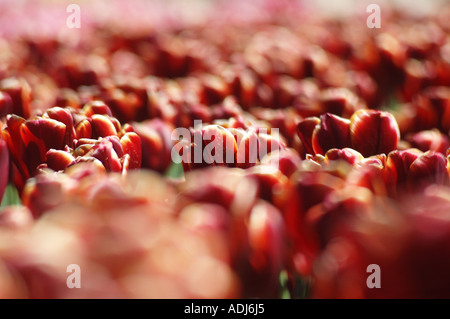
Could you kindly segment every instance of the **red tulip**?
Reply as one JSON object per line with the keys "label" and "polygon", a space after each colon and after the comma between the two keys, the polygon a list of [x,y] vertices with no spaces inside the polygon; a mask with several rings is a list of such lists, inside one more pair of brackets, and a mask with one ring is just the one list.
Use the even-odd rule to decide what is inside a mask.
{"label": "red tulip", "polygon": [[314,130],[316,126],[320,124],[320,119],[316,117],[311,117],[303,120],[299,122],[297,128],[297,132],[301,140],[306,153],[310,154],[314,154],[312,139]]}
{"label": "red tulip", "polygon": [[[450,283],[447,272],[450,262],[447,254],[450,232],[448,213],[450,206],[448,199],[449,188],[440,186],[429,186],[424,193],[406,196],[395,205],[387,201],[382,201],[377,205],[371,207],[372,212],[356,218],[339,237],[332,240],[315,264],[313,298],[448,298],[449,294],[447,287]],[[367,283],[373,281],[368,277],[375,273],[373,269],[369,270],[368,266],[374,264],[379,266],[378,272],[380,287],[371,289]]]}
{"label": "red tulip", "polygon": [[320,117],[320,124],[316,126],[313,132],[312,139],[312,146],[315,154],[319,154],[324,155],[329,149],[336,148],[340,148],[351,147],[350,124],[352,123],[348,120],[332,114],[326,113]]}
{"label": "red tulip", "polygon": [[32,97],[31,88],[27,81],[21,78],[8,78],[0,81],[0,90],[9,95],[12,101],[12,109],[11,113],[27,119],[31,114],[31,101]]}
{"label": "red tulip", "polygon": [[[172,126],[163,122],[158,119],[151,120],[140,123],[133,123],[132,127],[135,133],[140,137],[142,148],[142,167],[153,169],[162,173],[167,170],[171,163],[171,151],[174,144],[171,139],[172,130]],[[137,149],[137,140],[135,137],[133,141],[134,149]],[[139,158],[139,154],[135,154],[135,158]],[[134,165],[138,164],[136,161]]]}
{"label": "red tulip", "polygon": [[11,114],[13,111],[13,103],[11,98],[8,93],[0,91],[0,118],[6,117],[7,114]]}
{"label": "red tulip", "polygon": [[387,154],[391,151],[395,150],[399,141],[400,135],[398,126],[394,118],[390,113],[379,111],[375,111],[359,110],[353,114],[350,120],[351,143],[353,148],[361,153],[365,157],[382,153]]}
{"label": "red tulip", "polygon": [[419,149],[424,152],[428,151],[432,151],[439,152],[445,154],[447,150],[450,146],[450,141],[448,136],[443,134],[438,129],[432,129],[434,130],[423,131],[413,134],[407,138],[411,142],[411,146]]}
{"label": "red tulip", "polygon": [[0,139],[0,202],[2,198],[3,200],[3,195],[4,193],[9,180],[9,154],[7,146],[7,144],[4,140]]}

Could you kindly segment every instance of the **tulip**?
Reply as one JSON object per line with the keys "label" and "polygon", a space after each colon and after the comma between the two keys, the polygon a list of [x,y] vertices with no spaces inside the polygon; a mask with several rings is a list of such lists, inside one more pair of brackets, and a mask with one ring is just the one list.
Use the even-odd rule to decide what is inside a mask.
{"label": "tulip", "polygon": [[351,147],[350,132],[350,121],[332,114],[327,113],[320,116],[320,124],[315,127],[313,132],[312,139],[312,146],[315,154],[319,154],[324,155],[329,149],[336,148],[340,148]]}
{"label": "tulip", "polygon": [[[131,126],[140,139],[142,147],[142,167],[153,169],[162,173],[167,170],[171,163],[171,150],[173,146],[173,143],[171,139],[172,126],[165,123],[158,119],[151,120],[140,123],[132,123]],[[133,145],[133,149],[139,150],[137,138],[133,137],[130,141]],[[137,152],[134,157],[135,159],[134,168],[138,165],[139,154]],[[127,136],[123,142],[127,141],[132,136]],[[127,150],[132,145],[128,142]]]}
{"label": "tulip", "polygon": [[281,172],[288,178],[292,176],[299,168],[301,164],[301,159],[298,153],[292,149],[288,148],[272,152],[263,157],[261,161],[261,165],[268,165],[276,167]]}
{"label": "tulip", "polygon": [[284,222],[281,213],[274,207],[267,203],[261,202],[255,205],[250,214],[248,222],[248,240],[251,251],[248,257],[251,268],[247,273],[243,272],[241,275],[245,284],[246,290],[244,290],[244,295],[251,296],[258,296],[270,298],[276,297],[279,275],[284,265],[283,261],[285,256],[284,253]]}
{"label": "tulip", "polygon": [[448,183],[449,177],[446,169],[447,165],[447,159],[443,154],[430,151],[421,154],[411,165],[407,177],[408,182],[410,187],[413,188],[420,186],[431,184],[437,184],[439,185]]}
{"label": "tulip", "polygon": [[99,114],[93,114],[90,118],[91,125],[92,129],[92,137],[96,138],[117,135],[118,132],[112,121],[107,117],[103,115]]}
{"label": "tulip", "polygon": [[253,167],[246,171],[246,175],[250,178],[254,179],[257,181],[259,197],[269,202],[274,204],[277,208],[283,209],[284,205],[287,205],[286,200],[288,193],[288,180],[286,176],[275,166],[263,165],[259,165]]}
{"label": "tulip", "polygon": [[[12,108],[11,113],[24,118],[29,118],[31,114],[31,101],[32,97],[31,88],[27,81],[21,78],[13,78],[15,77],[5,79],[0,82],[0,91],[8,94],[12,102]],[[4,94],[3,99],[8,99]],[[6,100],[2,103],[8,103]]]}
{"label": "tulip", "polygon": [[49,109],[44,113],[43,117],[52,119],[62,123],[66,126],[65,134],[64,139],[64,145],[71,145],[76,133],[73,124],[73,117],[70,111],[69,110],[58,107],[54,107]]}
{"label": "tulip", "polygon": [[319,124],[320,124],[320,119],[316,117],[311,117],[303,120],[299,122],[297,128],[297,132],[301,140],[301,141],[306,153],[310,154],[314,154],[313,146],[312,142],[312,138],[315,127]]}
{"label": "tulip", "polygon": [[[312,294],[314,298],[448,298],[448,280],[447,271],[450,261],[445,252],[448,248],[449,226],[447,215],[450,205],[448,199],[449,191],[448,187],[432,185],[426,188],[423,193],[406,196],[395,205],[386,200],[373,207],[372,213],[356,218],[339,237],[332,240],[324,252],[317,260],[314,273],[315,283]],[[381,279],[379,288],[370,288],[367,283],[373,281],[368,277],[375,272],[367,267],[373,264],[380,266],[378,273]]]}
{"label": "tulip", "polygon": [[202,128],[201,132],[203,143],[202,154],[203,152],[203,159],[207,164],[226,165],[235,165],[236,161],[237,146],[234,137],[231,132],[219,125],[209,125]]}
{"label": "tulip", "polygon": [[387,158],[386,166],[391,181],[394,185],[398,185],[399,187],[403,187],[406,182],[409,171],[411,164],[423,153],[417,149],[409,149],[401,151],[397,150],[390,153]]}
{"label": "tulip", "polygon": [[[228,238],[227,245],[233,267],[243,284],[243,297],[253,297],[257,296],[271,298],[276,296],[278,277],[284,263],[284,223],[280,211],[274,206],[258,198],[257,187],[269,189],[274,179],[268,174],[264,176],[261,174],[259,179],[251,173],[245,174],[239,169],[228,169],[224,167],[210,167],[203,170],[188,172],[185,177],[187,181],[180,185],[180,195],[178,199],[178,205],[183,208],[180,217],[185,221],[188,208],[191,216],[194,203],[208,209],[207,214],[200,214],[190,222],[207,220],[201,223],[202,229],[208,227],[217,234],[222,234]],[[260,191],[259,197],[263,197],[264,193]],[[267,183],[262,182],[267,177]],[[241,191],[246,188],[245,194]]]}
{"label": "tulip", "polygon": [[448,108],[449,95],[449,91],[447,87],[431,86],[417,93],[412,99],[413,116],[412,121],[413,131],[429,130],[435,128],[436,128],[445,133],[450,129],[450,124]]}
{"label": "tulip", "polygon": [[382,155],[374,156],[364,159],[357,163],[355,167],[350,171],[346,177],[346,180],[348,184],[366,188],[372,191],[373,194],[381,196],[386,196],[389,194],[393,195],[396,191],[390,189],[397,185],[390,178],[394,177],[396,172],[390,174],[390,173],[386,168],[386,157],[383,153]]}
{"label": "tulip", "polygon": [[6,117],[6,115],[12,113],[13,111],[13,102],[11,98],[8,93],[0,91],[0,118]]}
{"label": "tulip", "polygon": [[434,129],[432,130],[422,131],[414,134],[407,138],[411,141],[411,146],[419,149],[424,152],[428,151],[432,151],[439,152],[445,154],[447,150],[450,146],[450,142],[449,138],[438,130]]}
{"label": "tulip", "polygon": [[9,154],[7,146],[7,144],[4,140],[0,139],[0,202],[3,197],[9,178]]}
{"label": "tulip", "polygon": [[364,103],[351,91],[347,89],[343,88],[331,88],[322,91],[319,96],[319,102],[321,105],[322,113],[329,113],[348,118],[356,111],[365,107]]}
{"label": "tulip", "polygon": [[387,154],[391,151],[396,150],[400,137],[399,129],[394,117],[390,113],[379,111],[372,111],[360,110],[353,114],[350,120],[351,143],[354,149],[358,151],[365,157],[382,153]]}
{"label": "tulip", "polygon": [[336,190],[341,188],[345,185],[343,180],[328,173],[322,172],[308,172],[299,172],[291,177],[291,181],[294,187],[288,188],[289,201],[283,210],[285,222],[287,229],[287,235],[292,246],[291,255],[292,266],[295,271],[303,276],[307,276],[311,274],[314,261],[317,257],[320,250],[319,242],[317,240],[317,235],[311,227],[309,227],[306,217],[307,212],[314,207],[321,204],[327,196]]}
{"label": "tulip", "polygon": [[69,165],[75,161],[75,157],[74,157],[68,152],[61,150],[50,149],[46,154],[47,162],[47,166],[53,170],[56,171],[65,170]]}
{"label": "tulip", "polygon": [[374,199],[370,190],[364,188],[350,186],[332,192],[326,197],[322,203],[311,208],[306,212],[305,220],[307,227],[311,229],[320,249],[324,250],[327,246],[334,238],[339,237],[342,232],[345,232],[354,219],[371,213],[370,207],[374,205]]}
{"label": "tulip", "polygon": [[259,156],[259,145],[260,141],[257,134],[252,131],[246,131],[248,132],[243,131],[243,136],[238,138],[237,135],[235,138],[237,142],[237,153],[236,158],[237,166],[242,168],[246,168],[254,166],[258,162]]}

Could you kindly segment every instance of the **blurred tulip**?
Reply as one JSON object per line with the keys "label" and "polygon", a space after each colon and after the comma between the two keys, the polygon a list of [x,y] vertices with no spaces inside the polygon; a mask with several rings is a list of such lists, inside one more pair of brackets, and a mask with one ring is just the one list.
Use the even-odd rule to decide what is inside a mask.
{"label": "blurred tulip", "polygon": [[348,118],[356,111],[365,107],[364,103],[351,91],[347,89],[343,88],[329,88],[321,92],[319,99],[321,105],[322,111],[321,113],[329,113]]}
{"label": "blurred tulip", "polygon": [[6,117],[6,115],[12,113],[13,111],[13,103],[11,98],[8,93],[0,91],[0,118]]}
{"label": "blurred tulip", "polygon": [[313,263],[319,251],[319,244],[317,241],[317,235],[311,227],[309,227],[306,217],[307,212],[314,207],[321,204],[327,196],[336,190],[341,188],[345,185],[343,180],[328,173],[322,172],[299,172],[290,178],[293,183],[293,187],[289,189],[289,199],[288,204],[283,211],[287,230],[287,234],[292,247],[290,252],[291,256],[292,267],[301,275],[306,276],[311,273]]}
{"label": "blurred tulip", "polygon": [[268,165],[273,166],[283,173],[286,177],[290,178],[299,168],[300,162],[301,164],[301,159],[297,152],[292,149],[288,148],[282,150],[274,151],[266,155],[261,161],[261,165]]}
{"label": "blurred tulip", "polygon": [[[8,94],[11,99],[12,103],[12,109],[11,113],[26,119],[30,117],[31,113],[31,105],[32,95],[31,88],[27,81],[21,78],[12,77],[12,78],[3,79],[0,83],[0,91]],[[8,99],[7,98],[4,94],[4,99]],[[9,103],[5,101],[4,103]]]}
{"label": "blurred tulip", "polygon": [[27,230],[32,227],[34,222],[32,214],[28,208],[23,206],[9,206],[1,210],[0,219],[0,230],[8,229],[12,231],[21,230]]}
{"label": "blurred tulip", "polygon": [[[448,249],[448,238],[450,234],[448,224],[448,213],[450,206],[448,199],[449,187],[433,186],[426,188],[424,193],[404,197],[397,205],[387,202],[382,202],[373,207],[373,213],[362,215],[349,225],[345,233],[331,242],[315,265],[314,275],[316,284],[313,290],[312,298],[448,298],[448,280],[447,271],[450,261],[445,253]],[[367,267],[372,264],[378,265],[381,284],[380,288],[370,289],[367,283],[371,274]]]}
{"label": "blurred tulip", "polygon": [[443,134],[437,128],[432,130],[423,131],[415,133],[409,137],[406,138],[411,142],[411,146],[419,149],[424,152],[428,151],[432,151],[439,152],[445,154],[447,150],[450,146],[450,141],[448,136]]}
{"label": "blurred tulip", "polygon": [[387,158],[386,167],[389,173],[389,177],[393,184],[400,188],[404,188],[407,178],[408,173],[411,165],[422,153],[419,149],[409,149],[401,151],[397,150],[390,153]]}
{"label": "blurred tulip", "polygon": [[316,117],[311,117],[303,120],[298,123],[297,128],[297,132],[302,142],[304,148],[307,154],[314,154],[312,139],[315,127],[321,123],[320,119]]}
{"label": "blurred tulip", "polygon": [[[215,227],[216,232],[225,232],[232,265],[243,284],[243,297],[253,297],[257,296],[271,298],[275,297],[277,293],[278,276],[283,266],[285,257],[284,238],[285,234],[283,218],[279,210],[274,206],[257,198],[258,194],[258,188],[260,188],[259,197],[264,198],[262,189],[270,190],[270,182],[266,183],[262,182],[263,176],[259,179],[254,177],[252,173],[245,174],[239,169],[228,170],[223,167],[211,167],[207,169],[186,173],[186,184],[180,185],[180,196],[177,204],[181,207],[188,207],[194,203],[206,203],[218,206],[226,210],[220,216],[219,224],[208,224]],[[211,214],[208,220],[214,221],[222,209],[216,208]],[[265,177],[274,182],[269,173]],[[184,215],[185,209],[183,209],[180,218]]]}
{"label": "blurred tulip", "polygon": [[9,180],[9,154],[7,146],[7,144],[4,140],[0,139],[0,202],[3,198],[4,193]]}
{"label": "blurred tulip", "polygon": [[409,185],[412,188],[421,187],[425,185],[432,184],[442,185],[443,184],[447,184],[449,180],[449,176],[446,169],[447,165],[447,160],[445,156],[440,153],[429,151],[420,155],[411,165],[407,177]]}
{"label": "blurred tulip", "polygon": [[[142,167],[153,169],[159,172],[163,173],[167,170],[171,163],[171,152],[173,145],[171,138],[172,131],[173,129],[171,125],[165,123],[158,119],[151,120],[140,123],[132,123],[132,128],[140,139],[142,147]],[[130,140],[134,144],[133,149],[138,150],[137,145],[139,140],[135,137],[127,136],[124,141]],[[138,167],[139,154],[136,153],[134,157],[135,161],[134,167]],[[127,141],[128,148],[131,144]]]}

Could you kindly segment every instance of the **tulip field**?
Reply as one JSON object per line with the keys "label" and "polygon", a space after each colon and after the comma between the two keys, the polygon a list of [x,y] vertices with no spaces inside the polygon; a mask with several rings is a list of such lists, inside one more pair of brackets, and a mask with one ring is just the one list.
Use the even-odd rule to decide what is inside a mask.
{"label": "tulip field", "polygon": [[[434,9],[411,11],[384,1],[355,2],[346,14],[336,14],[312,4],[302,0],[83,1],[0,1],[0,299],[409,299],[450,298],[450,7],[446,1],[432,1]],[[245,311],[265,311],[257,302]]]}

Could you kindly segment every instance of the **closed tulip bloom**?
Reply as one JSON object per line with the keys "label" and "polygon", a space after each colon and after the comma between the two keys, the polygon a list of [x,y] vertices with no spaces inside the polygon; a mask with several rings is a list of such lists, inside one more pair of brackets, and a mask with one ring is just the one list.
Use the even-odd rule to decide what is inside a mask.
{"label": "closed tulip bloom", "polygon": [[395,119],[390,113],[380,111],[364,110],[359,110],[353,114],[350,120],[350,127],[352,147],[366,157],[382,153],[386,154],[396,149],[400,138],[399,128]]}

